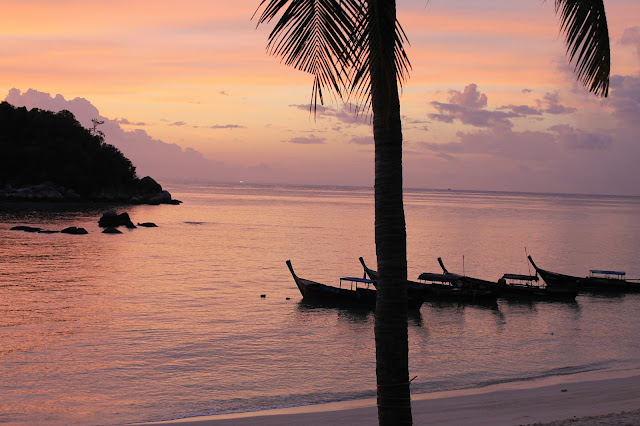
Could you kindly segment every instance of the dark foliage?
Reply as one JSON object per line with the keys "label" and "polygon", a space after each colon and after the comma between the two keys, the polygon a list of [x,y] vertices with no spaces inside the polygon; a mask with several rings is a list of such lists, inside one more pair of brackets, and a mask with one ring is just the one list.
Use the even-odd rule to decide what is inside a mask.
{"label": "dark foliage", "polygon": [[17,108],[3,101],[0,105],[0,186],[8,184],[15,186],[35,185],[48,181],[73,190],[83,198],[105,191],[111,191],[133,186],[138,182],[135,167],[116,147],[104,142],[102,132],[93,132],[82,127],[71,112],[64,110],[57,113],[36,109],[27,110],[24,106]]}

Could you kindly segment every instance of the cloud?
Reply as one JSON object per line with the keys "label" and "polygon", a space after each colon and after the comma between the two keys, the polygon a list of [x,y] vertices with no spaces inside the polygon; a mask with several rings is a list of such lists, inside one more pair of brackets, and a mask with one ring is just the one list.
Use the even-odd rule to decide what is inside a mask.
{"label": "cloud", "polygon": [[542,111],[540,109],[526,105],[505,105],[507,106],[502,106],[497,109],[505,109],[510,111],[518,116],[523,117],[534,115],[534,116],[538,116],[542,115]]}
{"label": "cloud", "polygon": [[549,131],[557,133],[557,142],[571,149],[598,150],[605,150],[611,147],[612,143],[611,136],[607,134],[594,132],[589,132],[574,128],[568,125],[557,125],[550,127]]}
{"label": "cloud", "polygon": [[213,125],[209,126],[209,128],[214,129],[233,129],[246,128],[246,126],[231,124],[227,124],[225,125]]}
{"label": "cloud", "polygon": [[361,137],[353,137],[349,142],[354,144],[361,145],[374,145],[374,140],[372,136],[365,136]]}
{"label": "cloud", "polygon": [[97,119],[105,122],[99,127],[105,134],[105,141],[120,149],[126,157],[130,159],[136,167],[139,176],[151,176],[158,180],[166,179],[173,180],[192,180],[227,181],[236,179],[235,171],[225,164],[208,160],[199,152],[191,148],[183,148],[177,145],[153,138],[142,129],[137,129],[126,131],[122,129],[121,124],[132,125],[128,119],[111,119],[101,116],[97,108],[84,98],[78,98],[67,100],[59,94],[54,97],[47,93],[31,89],[23,93],[14,87],[9,92],[5,100],[15,106],[23,106],[29,109],[36,108],[57,112],[65,109],[71,111],[79,122],[86,128],[92,127],[91,119]]}
{"label": "cloud", "polygon": [[187,123],[183,121],[176,121],[178,122],[174,122],[168,125],[172,126],[176,126],[180,127],[181,126],[185,126]]}
{"label": "cloud", "polygon": [[640,26],[630,27],[625,29],[621,38],[620,43],[624,45],[630,45],[635,47],[637,55],[640,57]]}
{"label": "cloud", "polygon": [[575,112],[576,108],[562,106],[559,102],[559,95],[556,91],[552,93],[547,93],[544,95],[542,100],[538,100],[538,104],[542,107],[542,109],[545,113],[557,115],[562,114],[567,114]]}
{"label": "cloud", "polygon": [[458,161],[458,158],[454,156],[441,152],[435,155],[438,155],[436,156],[443,159],[449,161],[453,162],[454,161]]}
{"label": "cloud", "polygon": [[449,90],[449,103],[434,101],[430,103],[437,112],[428,114],[429,119],[448,124],[458,121],[469,126],[494,129],[498,128],[509,129],[514,127],[512,119],[516,118],[533,117],[539,120],[544,113],[556,115],[573,113],[577,109],[560,104],[558,92],[546,93],[541,100],[536,100],[537,106],[523,105],[508,105],[500,106],[493,110],[487,109],[488,101],[486,94],[479,92],[476,84],[472,84],[466,86],[463,91]]}
{"label": "cloud", "polygon": [[568,114],[576,112],[576,108],[562,105],[559,100],[559,94],[556,92],[549,92],[544,94],[542,99],[536,100],[537,107],[526,105],[507,105],[498,107],[497,110],[509,110],[518,117],[539,116],[543,115],[544,113],[553,115]]}
{"label": "cloud", "polygon": [[429,131],[429,127],[427,125],[430,121],[413,118],[405,115],[401,116],[403,128],[405,130],[410,130]]}
{"label": "cloud", "polygon": [[610,78],[610,96],[608,101],[613,110],[613,115],[614,119],[626,127],[637,129],[640,128],[640,76],[624,76],[616,75]]}
{"label": "cloud", "polygon": [[405,123],[412,124],[427,124],[428,122],[429,121],[411,118],[405,115],[402,115],[402,121],[404,125]]}
{"label": "cloud", "polygon": [[295,144],[325,144],[326,138],[322,137],[316,137],[313,135],[309,136],[306,136],[296,137],[288,140],[287,142]]}
{"label": "cloud", "polygon": [[513,112],[495,111],[484,109],[487,105],[488,98],[485,94],[478,91],[476,84],[472,83],[464,87],[463,91],[449,90],[449,102],[445,103],[434,101],[430,104],[439,112],[429,114],[428,117],[436,121],[447,123],[453,123],[456,119],[465,124],[477,127],[504,127],[509,128],[514,125],[508,119],[520,116]]}
{"label": "cloud", "polygon": [[600,151],[611,150],[613,143],[612,137],[603,131],[588,131],[575,128],[569,125],[554,125],[545,131],[514,131],[510,129],[499,128],[470,132],[457,132],[457,141],[442,144],[425,142],[418,144],[422,147],[439,154],[447,154],[459,156],[481,156],[514,160],[547,162],[561,158],[569,164],[574,150],[593,151]]}
{"label": "cloud", "polygon": [[464,87],[463,91],[449,90],[449,103],[470,109],[479,109],[487,106],[487,98],[486,94],[481,93],[477,90],[477,86],[474,82]]}
{"label": "cloud", "polygon": [[[425,172],[421,179],[428,178],[435,187],[456,187],[472,189],[492,188],[498,190],[553,192],[571,192],[638,194],[636,182],[640,181],[640,169],[634,164],[640,156],[640,146],[637,142],[639,124],[634,124],[640,114],[640,78],[628,76],[618,76],[612,79],[614,88],[609,102],[611,118],[601,109],[601,120],[589,122],[585,125],[557,124],[542,130],[520,130],[504,127],[488,127],[470,131],[458,131],[453,139],[444,144],[422,142],[414,145],[423,150],[422,161]],[[613,128],[588,127],[588,125],[608,124],[614,121],[611,117],[616,117],[620,125]],[[411,170],[414,156],[407,159],[407,170]],[[413,179],[412,172],[407,171],[407,181]]]}
{"label": "cloud", "polygon": [[[315,115],[317,119],[325,118],[334,119],[342,123],[353,125],[363,125],[370,126],[370,116],[361,113],[363,112],[354,104],[348,103],[339,108],[327,107],[319,104],[316,108]],[[291,107],[308,112],[310,111],[310,107],[309,104],[292,104]],[[313,112],[313,107],[311,107],[311,111]]]}
{"label": "cloud", "polygon": [[142,122],[132,122],[125,118],[121,118],[121,119],[116,118],[115,121],[116,121],[120,124],[126,125],[137,126],[146,126],[146,123]]}
{"label": "cloud", "polygon": [[527,154],[519,150],[512,148],[516,140],[514,132],[510,130],[503,132],[497,132],[493,130],[473,132],[459,132],[458,135],[460,142],[447,144],[449,153],[479,154],[511,158],[526,158]]}
{"label": "cloud", "polygon": [[18,88],[13,88],[9,90],[5,100],[9,103],[15,106],[25,106],[29,109],[34,108],[38,108],[44,110],[49,110],[57,112],[66,109],[72,112],[77,111],[82,112],[81,117],[75,116],[85,127],[89,127],[87,123],[91,123],[91,118],[95,118],[99,116],[99,111],[88,100],[78,97],[68,101],[63,96],[58,93],[54,98],[47,93],[40,92],[29,88],[24,94]]}
{"label": "cloud", "polygon": [[458,120],[462,123],[477,127],[512,127],[513,125],[509,120],[510,118],[519,117],[519,114],[513,112],[493,111],[484,109],[468,108],[462,105],[434,101],[430,103],[432,104],[438,112],[437,114],[428,114],[434,120],[451,124],[454,120]]}

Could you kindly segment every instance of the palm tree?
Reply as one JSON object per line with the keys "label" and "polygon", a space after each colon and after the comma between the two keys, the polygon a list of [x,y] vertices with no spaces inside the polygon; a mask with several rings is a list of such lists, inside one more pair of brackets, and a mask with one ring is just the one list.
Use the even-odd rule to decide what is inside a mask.
{"label": "palm tree", "polygon": [[[396,18],[396,0],[262,0],[257,9],[258,24],[268,23],[279,17],[269,37],[267,48],[270,54],[281,57],[286,64],[314,75],[311,108],[324,101],[324,88],[343,101],[354,99],[363,110],[372,112],[375,147],[375,239],[378,269],[377,298],[375,319],[376,362],[379,424],[412,424],[408,366],[406,229],[403,205],[402,170],[402,134],[398,88],[407,77],[410,64],[403,46],[408,40]],[[578,79],[597,95],[607,96],[610,64],[609,40],[603,0],[555,0],[555,7],[560,16],[560,25],[565,37],[570,60],[575,62]]]}

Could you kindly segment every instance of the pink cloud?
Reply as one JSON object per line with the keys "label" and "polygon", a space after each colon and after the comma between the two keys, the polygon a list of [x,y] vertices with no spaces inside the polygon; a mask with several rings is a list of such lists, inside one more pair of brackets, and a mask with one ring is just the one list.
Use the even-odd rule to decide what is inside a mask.
{"label": "pink cloud", "polygon": [[630,27],[625,29],[622,36],[620,40],[621,44],[635,46],[637,55],[640,57],[640,26]]}
{"label": "pink cloud", "polygon": [[590,132],[574,128],[568,125],[557,125],[549,128],[550,131],[556,133],[557,138],[557,142],[563,145],[569,149],[598,150],[605,150],[611,147],[612,143],[612,139],[610,135],[599,132]]}
{"label": "pink cloud", "polygon": [[[447,123],[451,123],[458,119],[462,123],[477,127],[512,127],[513,125],[508,119],[520,116],[513,112],[495,111],[484,109],[480,106],[486,103],[486,94],[480,99],[456,99],[464,104],[454,103],[443,103],[435,101],[431,103],[439,113],[435,114],[429,114],[429,117],[435,120]],[[465,104],[471,105],[471,107],[465,106]]]}
{"label": "pink cloud", "polygon": [[[320,119],[325,118],[334,119],[343,124],[362,126],[370,126],[370,121],[368,116],[363,114],[361,110],[354,104],[350,103],[347,103],[337,108],[320,105],[316,107],[315,115],[316,119]],[[310,112],[310,104],[298,104],[289,106],[303,111]],[[313,107],[311,109],[311,114],[314,114]]]}
{"label": "pink cloud", "polygon": [[355,137],[351,138],[350,143],[356,144],[359,145],[374,145],[374,141],[372,136],[364,136],[362,137]]}
{"label": "pink cloud", "polygon": [[71,111],[79,122],[86,128],[92,127],[91,119],[97,119],[105,122],[98,128],[105,133],[105,141],[115,146],[135,164],[139,176],[149,175],[157,179],[184,180],[196,179],[213,180],[235,180],[236,173],[227,165],[210,161],[199,152],[191,148],[183,148],[177,145],[153,138],[141,129],[126,131],[122,129],[121,124],[133,124],[125,119],[110,119],[101,115],[96,107],[84,98],[76,98],[68,101],[61,95],[51,96],[50,94],[31,89],[23,93],[14,87],[9,92],[5,100],[15,106],[23,106],[29,109],[36,108],[58,112],[65,109]]}
{"label": "pink cloud", "polygon": [[611,94],[609,102],[614,111],[613,116],[617,121],[628,127],[636,129],[640,128],[640,76],[622,76],[616,75],[611,78]]}
{"label": "pink cloud", "polygon": [[486,94],[478,92],[476,83],[471,83],[464,88],[463,91],[449,90],[449,103],[461,106],[462,107],[470,109],[479,109],[487,106],[487,98]]}
{"label": "pink cloud", "polygon": [[[447,143],[413,142],[414,151],[406,151],[406,181],[419,178],[412,169],[421,157],[424,172],[420,179],[429,181],[436,187],[452,187],[476,189],[491,188],[498,190],[638,194],[636,182],[640,182],[640,170],[635,164],[640,156],[640,144],[636,141],[640,123],[640,76],[612,76],[610,97],[605,100],[590,99],[592,103],[584,108],[598,107],[598,115],[585,120],[578,109],[563,104],[558,92],[548,92],[533,105],[503,105],[492,111],[484,106],[484,99],[476,87],[469,86],[452,98],[456,103],[431,102],[437,112],[429,117],[448,125],[468,124],[478,129],[466,131],[458,130],[453,138]],[[516,118],[532,117],[539,121],[538,130],[520,130],[512,121]],[[556,123],[563,117],[571,118],[570,122],[541,127],[544,118],[554,116],[552,123]],[[612,128],[613,121],[619,125]]]}
{"label": "pink cloud", "polygon": [[577,108],[568,107],[564,106],[559,103],[559,95],[556,91],[552,93],[546,93],[542,100],[538,100],[538,103],[541,107],[544,112],[550,114],[567,114],[575,112]]}
{"label": "pink cloud", "polygon": [[540,116],[544,113],[557,115],[573,113],[577,109],[562,105],[559,100],[559,94],[555,92],[545,94],[542,100],[537,100],[537,106],[521,105],[508,105],[500,106],[493,110],[486,108],[488,101],[486,94],[477,91],[477,85],[472,83],[466,86],[463,91],[450,90],[449,104],[435,101],[430,103],[438,112],[429,114],[431,119],[445,123],[452,123],[456,121],[476,127],[493,128],[501,127],[506,129],[514,126],[511,119],[532,116]]}
{"label": "pink cloud", "polygon": [[309,136],[304,136],[292,138],[287,141],[288,142],[295,144],[301,144],[305,145],[314,144],[325,144],[326,142],[326,138],[322,137],[317,137],[313,135]]}

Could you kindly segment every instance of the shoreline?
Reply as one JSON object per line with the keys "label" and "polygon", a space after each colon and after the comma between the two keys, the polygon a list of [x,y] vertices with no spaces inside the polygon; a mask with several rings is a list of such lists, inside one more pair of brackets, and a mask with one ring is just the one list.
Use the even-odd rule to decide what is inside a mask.
{"label": "shoreline", "polygon": [[[463,425],[592,424],[621,424],[615,421],[640,420],[640,369],[601,370],[565,376],[556,376],[532,381],[514,382],[491,385],[486,387],[418,394],[412,396],[413,424]],[[238,425],[326,424],[339,425],[364,424],[377,424],[376,400],[374,398],[249,412],[193,417],[150,423],[146,425],[176,424],[205,426]]]}

